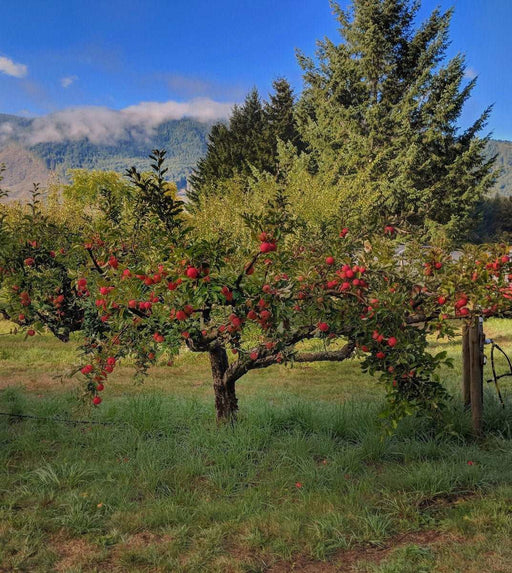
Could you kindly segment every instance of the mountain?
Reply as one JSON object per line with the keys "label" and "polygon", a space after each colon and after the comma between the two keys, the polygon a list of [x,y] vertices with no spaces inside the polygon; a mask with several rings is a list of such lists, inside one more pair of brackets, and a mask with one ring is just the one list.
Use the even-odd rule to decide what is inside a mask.
{"label": "mountain", "polygon": [[9,190],[9,199],[26,199],[35,182],[40,184],[43,189],[45,187],[51,174],[44,160],[29,150],[15,143],[10,143],[0,149],[0,164],[4,164],[3,180],[1,183],[2,188]]}
{"label": "mountain", "polygon": [[[168,178],[177,183],[179,189],[184,189],[189,174],[199,159],[206,153],[208,135],[213,122],[203,122],[188,118],[167,121],[150,130],[130,126],[111,142],[103,143],[91,140],[87,137],[64,141],[44,141],[40,134],[42,129],[35,119],[4,114],[0,114],[0,163],[6,166],[2,187],[10,191],[9,199],[26,199],[35,181],[44,187],[53,171],[61,180],[66,180],[66,171],[71,168],[110,170],[121,172],[134,165],[141,170],[148,170],[150,162],[148,155],[154,149],[167,149]],[[496,167],[498,172],[498,180],[490,195],[512,196],[512,141],[490,140],[488,147],[488,155],[497,155]],[[34,132],[43,142],[34,141]],[[57,126],[62,132],[62,126]]]}
{"label": "mountain", "polygon": [[489,155],[497,155],[495,167],[498,172],[498,178],[493,190],[493,195],[512,196],[512,141],[494,140],[489,141],[488,149]]}
{"label": "mountain", "polygon": [[86,138],[75,140],[53,142],[31,143],[30,138],[33,120],[4,114],[0,114],[0,143],[0,164],[5,164],[6,170],[3,174],[2,187],[9,190],[9,199],[23,199],[27,197],[33,182],[39,182],[43,188],[53,172],[65,181],[67,169],[78,168],[123,171],[134,165],[141,170],[149,169],[150,161],[148,156],[153,149],[166,149],[167,155],[168,178],[177,183],[179,190],[186,186],[187,177],[201,156],[206,153],[207,139],[212,123],[207,123],[188,118],[166,121],[150,132],[127,131],[125,137],[109,143],[95,143]]}

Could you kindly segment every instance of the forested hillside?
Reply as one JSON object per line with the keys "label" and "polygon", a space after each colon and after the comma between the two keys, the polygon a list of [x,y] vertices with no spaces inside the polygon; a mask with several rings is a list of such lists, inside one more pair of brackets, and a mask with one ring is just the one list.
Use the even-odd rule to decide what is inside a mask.
{"label": "forested hillside", "polygon": [[492,140],[489,143],[488,148],[490,155],[497,155],[496,168],[499,172],[499,176],[494,189],[495,193],[505,196],[512,196],[512,141]]}
{"label": "forested hillside", "polygon": [[190,119],[172,120],[160,124],[150,136],[143,133],[108,144],[98,144],[85,139],[39,143],[34,145],[26,144],[31,127],[31,120],[14,116],[0,115],[0,136],[4,139],[0,146],[0,163],[6,164],[3,187],[11,191],[10,195],[12,199],[22,199],[27,195],[34,181],[45,184],[51,172],[55,172],[61,179],[65,179],[66,171],[71,168],[80,168],[123,171],[134,165],[142,171],[150,167],[148,156],[152,149],[158,148],[167,150],[168,177],[177,183],[179,188],[186,187],[186,179],[197,162],[206,153],[206,143],[211,124]]}

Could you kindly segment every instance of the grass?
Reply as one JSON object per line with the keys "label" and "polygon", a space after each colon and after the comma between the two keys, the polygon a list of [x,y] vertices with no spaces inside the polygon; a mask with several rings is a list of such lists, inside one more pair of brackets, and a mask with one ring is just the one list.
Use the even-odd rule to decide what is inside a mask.
{"label": "grass", "polygon": [[[236,428],[216,428],[207,362],[203,357],[187,353],[170,368],[163,362],[152,370],[144,387],[132,384],[129,367],[121,368],[106,390],[102,407],[85,412],[77,402],[75,381],[56,378],[73,364],[73,347],[45,336],[29,342],[7,333],[0,336],[0,412],[92,420],[103,424],[72,424],[0,416],[0,571],[117,571],[228,572],[349,571],[374,573],[510,571],[512,552],[512,380],[503,379],[502,390],[508,405],[502,410],[490,386],[485,397],[487,438],[477,442],[471,438],[469,417],[454,399],[445,415],[451,422],[451,433],[436,434],[426,422],[406,419],[392,438],[381,435],[378,416],[384,395],[373,379],[359,373],[357,362],[269,369],[249,374],[239,385],[241,419]],[[488,321],[485,332],[511,351],[512,322]],[[460,365],[442,374],[455,395],[460,377]],[[460,353],[459,341],[440,343],[457,359]]]}

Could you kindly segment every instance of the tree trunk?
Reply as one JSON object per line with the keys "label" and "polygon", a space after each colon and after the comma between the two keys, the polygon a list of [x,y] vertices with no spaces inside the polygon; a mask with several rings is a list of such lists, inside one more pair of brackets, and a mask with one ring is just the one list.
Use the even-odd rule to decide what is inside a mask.
{"label": "tree trunk", "polygon": [[215,402],[217,418],[218,423],[235,422],[238,408],[238,403],[235,388],[235,379],[226,376],[229,364],[227,354],[224,348],[220,346],[216,346],[209,351],[213,382],[215,397]]}

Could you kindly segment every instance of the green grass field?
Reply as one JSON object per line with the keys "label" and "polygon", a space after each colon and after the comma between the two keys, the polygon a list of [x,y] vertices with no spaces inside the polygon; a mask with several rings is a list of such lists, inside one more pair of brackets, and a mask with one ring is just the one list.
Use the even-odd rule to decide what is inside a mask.
{"label": "green grass field", "polygon": [[[460,339],[439,344],[455,357],[456,368],[441,373],[455,398],[444,415],[451,429],[444,433],[417,419],[406,419],[393,437],[384,437],[379,424],[384,393],[373,378],[361,374],[357,362],[272,368],[252,373],[239,382],[240,420],[236,427],[216,428],[207,359],[186,353],[171,368],[163,362],[151,370],[144,385],[132,383],[130,366],[121,367],[104,392],[102,407],[87,411],[77,399],[77,381],[62,377],[74,363],[73,343],[65,345],[48,336],[26,341],[9,333],[6,322],[0,325],[0,412],[101,422],[80,424],[0,416],[0,571],[73,572],[85,571],[256,572],[326,572],[345,571],[383,573],[460,572],[512,572],[512,379],[504,379],[502,389],[507,405],[502,409],[490,384],[485,391],[486,438],[477,442],[471,437],[470,422],[459,401]],[[512,321],[487,321],[485,332],[512,353]]]}

